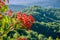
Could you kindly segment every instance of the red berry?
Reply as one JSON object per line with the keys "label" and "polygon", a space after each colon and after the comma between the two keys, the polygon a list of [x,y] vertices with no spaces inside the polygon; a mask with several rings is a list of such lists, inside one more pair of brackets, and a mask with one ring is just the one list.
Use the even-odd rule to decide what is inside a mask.
{"label": "red berry", "polygon": [[8,15],[11,16],[12,16],[12,13],[14,13],[10,10],[8,10]]}
{"label": "red berry", "polygon": [[32,21],[30,22],[34,22],[35,21],[32,15],[29,15],[28,18]]}

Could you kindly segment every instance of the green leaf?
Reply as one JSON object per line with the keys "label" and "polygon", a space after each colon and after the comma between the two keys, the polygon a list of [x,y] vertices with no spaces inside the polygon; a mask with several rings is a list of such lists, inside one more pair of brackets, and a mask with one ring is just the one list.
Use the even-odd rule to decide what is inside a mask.
{"label": "green leaf", "polygon": [[2,0],[5,2],[6,2],[6,0]]}

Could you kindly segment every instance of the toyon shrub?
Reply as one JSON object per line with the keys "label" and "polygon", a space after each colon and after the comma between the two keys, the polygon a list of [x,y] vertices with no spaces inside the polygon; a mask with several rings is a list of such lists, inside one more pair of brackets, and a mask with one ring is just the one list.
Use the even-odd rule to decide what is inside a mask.
{"label": "toyon shrub", "polygon": [[28,38],[19,38],[16,40],[28,40]]}
{"label": "toyon shrub", "polygon": [[[21,30],[22,29],[26,30],[30,30],[30,29],[32,26],[35,20],[34,19],[32,15],[27,15],[26,13],[18,12],[16,14],[11,11],[13,10],[8,9],[8,7],[5,3],[6,0],[0,0],[0,40],[4,40],[5,37],[7,39],[5,40],[10,40],[12,39],[10,37],[6,37],[8,36],[10,32],[13,33],[14,32],[17,33],[16,35],[18,35],[18,33],[17,30]],[[29,40],[26,38],[18,38],[18,40]],[[12,40],[16,40],[16,38],[11,37],[14,39]],[[8,2],[10,1],[8,0],[7,0]],[[14,31],[12,32],[10,31]],[[10,36],[11,36],[11,35],[10,34]],[[13,36],[14,35],[12,35],[12,36]],[[19,36],[19,37],[20,37],[21,36]],[[10,38],[10,39],[9,39],[9,38]]]}
{"label": "toyon shrub", "polygon": [[8,5],[6,5],[4,0],[0,0],[0,13],[3,13],[7,11],[8,9]]}

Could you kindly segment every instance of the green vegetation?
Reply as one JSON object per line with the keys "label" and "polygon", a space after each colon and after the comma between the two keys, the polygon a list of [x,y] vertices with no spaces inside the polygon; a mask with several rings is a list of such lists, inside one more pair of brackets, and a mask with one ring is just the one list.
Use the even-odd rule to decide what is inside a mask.
{"label": "green vegetation", "polygon": [[[12,14],[12,11],[11,10],[8,11],[8,14],[6,14],[4,15],[3,13],[5,13],[8,10],[8,6],[7,5],[5,5],[5,2],[0,1],[1,4],[0,4],[0,40],[22,40],[20,38],[23,38],[24,39],[24,38],[27,38],[28,40],[60,40],[60,9],[50,8],[47,9],[47,8],[43,8],[39,6],[35,6],[22,10],[23,13],[22,13],[22,15],[20,14],[20,12],[17,13],[17,15],[16,14]],[[28,28],[32,28],[30,30],[27,30]],[[28,18],[27,15],[31,15]],[[32,21],[34,24],[32,25]],[[16,18],[16,16],[18,17]],[[32,14],[32,15],[29,14]],[[24,12],[26,12],[24,13]],[[25,13],[27,13],[25,14]],[[26,14],[28,14],[26,15]],[[33,17],[32,16],[33,15]],[[36,19],[34,20],[34,19]],[[24,24],[22,25],[22,24]],[[4,0],[5,1],[5,0]],[[33,17],[34,17],[34,18]],[[28,19],[28,20],[27,20]],[[30,20],[29,20],[30,19]],[[33,21],[34,21],[34,22]],[[28,23],[27,23],[28,22]],[[32,27],[31,27],[32,26]]]}
{"label": "green vegetation", "polygon": [[8,10],[8,6],[6,5],[4,6],[2,6],[1,10],[0,8],[0,13],[6,12]]}

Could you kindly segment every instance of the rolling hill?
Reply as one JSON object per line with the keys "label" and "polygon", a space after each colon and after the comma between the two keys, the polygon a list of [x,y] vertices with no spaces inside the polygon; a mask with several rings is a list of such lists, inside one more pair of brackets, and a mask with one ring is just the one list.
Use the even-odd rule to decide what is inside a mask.
{"label": "rolling hill", "polygon": [[36,22],[34,23],[31,29],[32,30],[38,33],[38,34],[42,34],[46,37],[49,38],[47,37],[52,36],[52,38],[57,39],[55,38],[60,37],[60,9],[52,8],[44,8],[40,6],[32,6],[34,7],[30,7],[23,10],[21,11],[27,13],[27,15],[32,14],[35,19]]}

